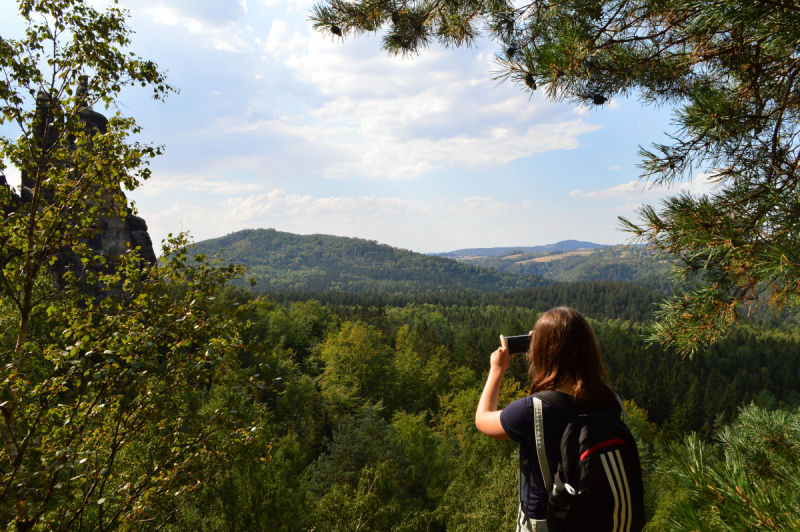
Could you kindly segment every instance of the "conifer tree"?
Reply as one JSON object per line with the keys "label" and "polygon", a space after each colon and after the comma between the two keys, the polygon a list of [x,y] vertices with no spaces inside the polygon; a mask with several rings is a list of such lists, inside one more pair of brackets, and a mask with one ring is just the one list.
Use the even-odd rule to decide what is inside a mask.
{"label": "conifer tree", "polygon": [[683,444],[671,446],[669,456],[664,468],[686,491],[686,495],[677,506],[672,530],[685,531],[726,531],[759,530],[786,531],[797,530],[800,523],[800,500],[797,493],[800,488],[800,413],[780,411],[769,412],[752,405],[742,409],[737,420],[718,434],[719,447],[704,443],[695,436],[689,437]]}
{"label": "conifer tree", "polygon": [[678,288],[662,308],[654,339],[692,353],[701,345],[713,341],[751,305],[764,300],[774,307],[796,310],[800,293],[800,248],[796,229],[800,221],[798,125],[800,4],[794,0],[531,0],[519,4],[505,0],[326,0],[315,6],[311,17],[318,30],[340,37],[384,31],[383,46],[390,54],[414,55],[436,41],[445,46],[470,46],[481,32],[497,42],[498,79],[514,81],[526,91],[545,90],[549,98],[602,107],[613,96],[637,96],[644,104],[674,106],[674,129],[670,143],[641,148],[641,179],[647,183],[670,186],[705,171],[716,186],[711,194],[696,196],[681,192],[663,202],[659,210],[647,205],[638,210],[639,221],[620,220],[625,230],[675,264],[674,277]]}

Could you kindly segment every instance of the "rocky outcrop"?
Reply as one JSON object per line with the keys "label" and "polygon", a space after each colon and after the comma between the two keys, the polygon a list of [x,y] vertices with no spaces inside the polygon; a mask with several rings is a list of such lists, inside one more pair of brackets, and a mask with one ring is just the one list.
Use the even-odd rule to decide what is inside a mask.
{"label": "rocky outcrop", "polygon": [[152,265],[156,263],[157,259],[155,255],[151,238],[148,232],[147,224],[144,219],[129,213],[126,219],[126,226],[128,233],[128,238],[131,248],[140,247],[139,253],[142,258]]}
{"label": "rocky outcrop", "polygon": [[[156,265],[156,257],[145,220],[133,214],[129,207],[124,218],[112,215],[103,217],[100,221],[100,228],[94,237],[87,242],[88,247],[95,253],[111,257],[120,256],[137,248],[143,264]],[[18,195],[12,192],[9,204],[1,207],[5,218],[12,212],[26,209],[33,199],[33,192],[36,185],[35,180],[23,171],[21,177],[21,187]],[[108,119],[99,113],[87,107],[80,111],[79,116],[90,134],[107,132]],[[66,250],[54,272],[57,282],[61,279],[67,268],[80,267],[80,263]],[[54,127],[51,123],[46,130],[44,126],[35,127],[34,133],[39,143],[51,145],[57,134]],[[41,92],[37,95],[36,105],[38,117],[47,117],[50,103],[48,95]],[[78,94],[87,95],[87,79],[82,77]],[[45,189],[41,196],[48,202],[53,201],[52,193]],[[0,175],[0,186],[8,187],[4,176]],[[44,124],[46,120],[35,120],[35,124]],[[110,193],[107,199],[110,205],[112,199]],[[125,195],[120,189],[119,194]]]}

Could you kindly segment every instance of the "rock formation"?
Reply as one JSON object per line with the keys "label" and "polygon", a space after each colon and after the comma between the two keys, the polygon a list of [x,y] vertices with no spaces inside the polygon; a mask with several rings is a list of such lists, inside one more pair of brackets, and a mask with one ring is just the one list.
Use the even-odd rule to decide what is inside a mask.
{"label": "rock formation", "polygon": [[[94,237],[86,243],[94,253],[110,257],[119,256],[139,247],[139,256],[152,266],[156,264],[156,257],[145,220],[133,214],[131,209],[127,208],[127,215],[124,219],[113,215],[103,217],[100,222],[101,228]],[[1,206],[4,217],[14,211],[25,209],[32,201],[35,182],[23,169],[21,176],[21,186],[19,195],[12,193],[10,205]],[[90,134],[106,132],[108,121],[106,117],[86,106],[78,113]],[[70,258],[66,249],[63,258],[53,272],[58,283],[67,268],[76,266],[74,258]],[[36,98],[37,114],[41,117],[46,116],[50,102],[48,94],[40,92]],[[44,124],[45,120],[34,121],[42,125],[33,132],[41,144],[45,138],[55,139],[57,134],[53,125],[48,125],[54,132],[45,136]],[[78,95],[87,95],[87,78],[81,77]],[[43,189],[43,197],[47,202],[52,201],[52,194]],[[4,177],[0,173],[0,186],[9,186]],[[119,193],[125,196],[120,189]],[[111,200],[111,195],[106,199]]]}

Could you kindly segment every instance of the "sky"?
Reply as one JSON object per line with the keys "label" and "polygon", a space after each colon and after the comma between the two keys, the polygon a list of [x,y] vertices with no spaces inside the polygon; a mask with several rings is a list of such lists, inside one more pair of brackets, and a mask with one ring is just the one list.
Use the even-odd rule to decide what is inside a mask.
{"label": "sky", "polygon": [[[664,140],[672,130],[670,109],[642,106],[635,98],[611,100],[607,106],[587,108],[548,100],[541,90],[528,94],[512,83],[494,82],[496,44],[483,38],[472,48],[453,50],[435,46],[408,60],[390,56],[380,48],[380,34],[340,40],[314,32],[308,19],[313,2],[300,0],[119,0],[130,12],[129,26],[135,31],[130,50],[156,63],[179,92],[162,103],[150,99],[148,89],[127,89],[120,97],[120,109],[144,128],[138,140],[166,146],[165,153],[151,163],[153,177],[129,196],[144,219],[156,244],[169,233],[188,231],[195,240],[218,237],[247,228],[268,228],[302,234],[319,233],[364,238],[419,252],[442,252],[471,247],[534,246],[570,239],[606,244],[626,243],[628,235],[619,231],[618,215],[635,219],[635,209],[675,193],[676,189],[653,188],[639,182],[637,147]],[[12,2],[0,6],[0,36],[14,38],[24,29]],[[708,191],[709,183],[703,175],[677,186],[693,192]]]}

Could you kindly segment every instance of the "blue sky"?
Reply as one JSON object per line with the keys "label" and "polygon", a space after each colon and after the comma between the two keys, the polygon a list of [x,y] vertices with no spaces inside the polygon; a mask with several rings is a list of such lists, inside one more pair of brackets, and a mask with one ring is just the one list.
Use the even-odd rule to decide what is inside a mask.
{"label": "blue sky", "polygon": [[[144,89],[123,93],[121,109],[145,128],[141,140],[166,145],[166,153],[152,164],[153,178],[131,194],[156,243],[170,232],[188,230],[198,241],[246,228],[268,228],[304,234],[319,233],[366,238],[421,252],[447,251],[464,247],[534,246],[571,238],[609,244],[626,242],[626,235],[618,231],[617,215],[632,217],[634,208],[676,191],[637,186],[637,146],[665,139],[662,132],[671,130],[669,110],[643,107],[634,99],[614,100],[605,107],[591,109],[547,101],[541,90],[529,95],[513,84],[492,82],[494,43],[484,39],[471,49],[449,50],[434,47],[411,59],[394,58],[381,51],[378,35],[337,42],[312,31],[308,16],[313,3],[306,0],[129,0],[120,4],[130,10],[129,24],[135,32],[131,50],[157,63],[180,92],[163,103],[152,102]],[[0,35],[13,38],[22,28],[11,1],[0,7]],[[680,186],[698,193],[709,189],[703,176]]]}

